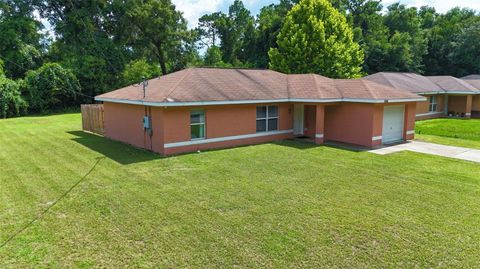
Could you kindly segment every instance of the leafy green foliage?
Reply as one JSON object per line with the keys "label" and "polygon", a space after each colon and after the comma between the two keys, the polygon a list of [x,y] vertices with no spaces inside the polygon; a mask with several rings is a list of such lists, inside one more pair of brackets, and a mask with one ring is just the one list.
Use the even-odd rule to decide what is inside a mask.
{"label": "leafy green foliage", "polygon": [[144,79],[149,79],[160,75],[160,68],[156,65],[148,63],[145,59],[139,59],[141,60],[136,60],[129,63],[125,68],[122,75],[125,85],[129,85],[140,82]]}
{"label": "leafy green foliage", "polygon": [[[144,1],[127,1],[126,12],[126,16],[132,25],[130,38],[134,43],[151,48],[148,53],[157,59],[164,75],[169,71],[179,70],[187,64],[181,56],[188,50],[187,44],[192,41],[192,33],[187,30],[187,24],[181,13],[175,9],[175,6],[168,0],[148,0]],[[170,70],[167,70],[167,61],[170,65]]]}
{"label": "leafy green foliage", "polygon": [[0,117],[5,118],[14,116],[18,116],[26,114],[27,110],[27,104],[21,95],[18,83],[12,80],[7,78],[1,74],[1,67],[0,69]]}
{"label": "leafy green foliage", "polygon": [[44,112],[57,107],[67,107],[75,102],[77,96],[80,92],[80,85],[76,77],[71,70],[63,68],[62,66],[56,63],[47,63],[40,67],[39,69],[28,72],[22,86],[22,91],[26,96],[27,100],[32,111],[39,112]]}
{"label": "leafy green foliage", "polygon": [[42,43],[43,36],[40,32],[43,26],[40,22],[35,19],[33,13],[34,9],[31,1],[25,0],[20,1],[16,0],[5,0],[0,2],[0,56],[6,59],[4,68],[6,76],[15,79],[22,78],[27,70],[34,69],[41,65],[44,47]]}
{"label": "leafy green foliage", "polygon": [[361,65],[363,62],[363,52],[358,43],[354,42],[352,29],[347,23],[346,18],[326,0],[302,0],[299,4],[295,5],[286,17],[285,22],[278,36],[277,42],[279,48],[273,48],[269,51],[270,63],[270,68],[287,73],[315,73],[335,78],[351,78],[361,76]]}

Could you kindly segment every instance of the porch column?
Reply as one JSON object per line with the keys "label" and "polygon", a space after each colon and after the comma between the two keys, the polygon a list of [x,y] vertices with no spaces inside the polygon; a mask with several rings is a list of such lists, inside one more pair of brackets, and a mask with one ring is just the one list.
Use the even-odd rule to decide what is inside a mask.
{"label": "porch column", "polygon": [[405,107],[404,124],[404,140],[412,140],[414,139],[415,129],[415,120],[416,106],[416,102],[409,102],[411,103],[406,103]]}
{"label": "porch column", "polygon": [[444,97],[444,111],[443,111],[445,116],[448,116],[448,102],[449,102],[448,98],[448,94],[445,94]]}
{"label": "porch column", "polygon": [[467,118],[471,118],[472,105],[472,101],[473,95],[467,95],[466,98],[467,98],[466,100],[465,117]]}
{"label": "porch column", "polygon": [[324,105],[320,104],[317,104],[316,107],[316,115],[315,134],[315,143],[318,144],[323,144],[324,142]]}

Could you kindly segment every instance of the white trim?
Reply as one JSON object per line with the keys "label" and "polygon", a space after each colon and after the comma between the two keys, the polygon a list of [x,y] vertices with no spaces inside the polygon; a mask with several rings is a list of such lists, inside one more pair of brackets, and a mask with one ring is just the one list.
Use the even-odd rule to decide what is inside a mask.
{"label": "white trim", "polygon": [[425,97],[423,98],[418,98],[414,99],[416,98],[408,99],[396,99],[388,100],[388,103],[393,103],[406,102],[417,101],[415,102],[423,101],[427,101],[427,98]]}
{"label": "white trim", "polygon": [[410,130],[406,132],[406,135],[410,135],[415,134],[415,131],[414,130]]}
{"label": "white trim", "polygon": [[464,95],[474,95],[479,93],[476,92],[472,92],[464,91],[466,92],[460,91],[447,91],[446,93],[450,95],[457,95],[455,94]]}
{"label": "white trim", "polygon": [[178,102],[155,102],[139,100],[135,100],[119,99],[109,98],[95,97],[95,101],[99,101],[108,102],[129,104],[151,106],[165,107],[188,106],[199,106],[216,105],[239,104],[252,104],[275,103],[295,102],[304,103],[321,103],[344,102],[372,103],[383,103],[404,102],[408,102],[425,101],[425,98],[397,99],[369,99],[347,98],[323,99],[298,99],[294,98],[278,99],[256,100],[245,100],[223,101],[212,101]]}
{"label": "white trim", "polygon": [[235,140],[252,138],[259,137],[276,135],[283,134],[293,133],[292,129],[288,130],[284,130],[276,131],[264,132],[252,134],[241,135],[222,137],[206,139],[179,142],[164,144],[164,148],[170,148],[186,146],[194,145],[211,143],[228,141]]}
{"label": "white trim", "polygon": [[479,92],[467,91],[451,91],[443,90],[445,91],[441,91],[425,92],[414,92],[415,94],[424,95],[444,94],[448,94],[452,95],[459,94],[473,95],[480,94]]}
{"label": "white trim", "polygon": [[376,137],[372,137],[372,141],[375,141],[382,140],[382,136],[374,136]]}
{"label": "white trim", "polygon": [[315,136],[316,138],[320,138],[320,139],[324,137],[324,134],[316,134]]}
{"label": "white trim", "polygon": [[471,116],[471,113],[465,113],[465,116]]}
{"label": "white trim", "polygon": [[442,111],[438,112],[431,112],[419,114],[416,114],[416,117],[427,116],[441,114],[445,113]]}

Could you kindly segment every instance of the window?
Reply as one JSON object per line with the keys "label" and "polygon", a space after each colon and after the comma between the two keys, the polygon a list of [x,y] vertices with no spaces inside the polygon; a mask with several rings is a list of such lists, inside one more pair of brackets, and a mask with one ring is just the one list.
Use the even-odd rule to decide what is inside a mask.
{"label": "window", "polygon": [[200,110],[190,111],[190,118],[191,136],[191,140],[204,139],[205,137],[205,112]]}
{"label": "window", "polygon": [[273,131],[278,130],[278,106],[259,106],[261,107],[257,107],[256,114],[256,131],[258,132],[262,132]]}
{"label": "window", "polygon": [[430,96],[429,108],[429,112],[433,112],[437,111],[437,96]]}

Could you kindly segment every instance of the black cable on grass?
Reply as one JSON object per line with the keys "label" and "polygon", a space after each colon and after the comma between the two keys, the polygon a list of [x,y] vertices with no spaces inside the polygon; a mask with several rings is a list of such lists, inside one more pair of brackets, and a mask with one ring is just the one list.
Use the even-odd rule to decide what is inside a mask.
{"label": "black cable on grass", "polygon": [[13,234],[6,240],[0,245],[0,249],[4,247],[6,245],[17,236],[28,228],[38,220],[39,220],[54,206],[61,200],[65,197],[89,175],[96,167],[101,160],[105,158],[106,157],[98,157],[96,162],[95,163],[88,172],[65,192],[56,200],[44,210],[19,230]]}

